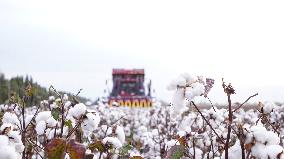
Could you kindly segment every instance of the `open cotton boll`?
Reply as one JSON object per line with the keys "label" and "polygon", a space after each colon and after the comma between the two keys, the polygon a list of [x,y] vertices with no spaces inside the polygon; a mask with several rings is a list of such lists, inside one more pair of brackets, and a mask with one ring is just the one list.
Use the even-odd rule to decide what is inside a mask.
{"label": "open cotton boll", "polygon": [[86,107],[83,103],[78,103],[80,104],[76,104],[73,108],[70,109],[70,113],[74,118],[79,119],[82,115],[86,113],[87,108]]}
{"label": "open cotton boll", "polygon": [[38,123],[41,121],[47,121],[51,116],[51,111],[41,111],[43,112],[39,112],[35,119],[37,124]]}
{"label": "open cotton boll", "polygon": [[172,146],[176,145],[180,145],[179,141],[174,139],[171,140],[167,142],[166,143],[166,150],[169,150]]}
{"label": "open cotton boll", "polygon": [[[238,139],[235,144],[231,147],[229,148],[228,153],[229,156],[227,157],[230,159],[240,159],[241,155],[242,157],[242,152],[241,147]],[[222,159],[226,158],[225,157],[225,152],[223,152],[222,157]]]}
{"label": "open cotton boll", "polygon": [[259,131],[267,131],[265,127],[261,124],[257,124],[259,125],[255,125],[250,128],[250,131],[254,132]]}
{"label": "open cotton boll", "polygon": [[15,149],[16,152],[21,153],[23,152],[25,147],[22,143],[23,142],[19,143],[15,143],[14,145]]}
{"label": "open cotton boll", "polygon": [[86,116],[87,118],[84,119],[82,123],[82,127],[83,131],[87,132],[91,132],[95,130],[95,128],[96,130],[100,121],[100,117],[98,113],[87,113]]}
{"label": "open cotton boll", "polygon": [[259,131],[253,132],[253,135],[256,141],[262,143],[263,144],[267,142],[267,134],[266,136],[267,131],[266,130],[264,131]]}
{"label": "open cotton boll", "polygon": [[0,147],[3,146],[7,146],[9,144],[9,140],[7,136],[5,135],[0,135]]}
{"label": "open cotton boll", "polygon": [[185,93],[185,97],[190,100],[192,100],[194,97],[199,96],[203,94],[205,89],[204,85],[201,84],[196,82],[196,83],[191,84],[191,87],[187,87]]}
{"label": "open cotton boll", "polygon": [[169,90],[173,90],[177,89],[178,86],[186,86],[186,80],[182,77],[181,76],[176,79],[171,81],[172,82],[168,85],[167,89]]}
{"label": "open cotton boll", "polygon": [[266,136],[265,136],[267,140],[265,141],[267,141],[267,145],[276,145],[280,144],[280,140],[279,136],[275,133],[271,131],[267,131],[266,134]]}
{"label": "open cotton boll", "polygon": [[66,101],[68,100],[68,95],[66,94],[63,95],[63,100]]}
{"label": "open cotton boll", "polygon": [[14,147],[10,146],[2,146],[1,144],[0,149],[0,158],[3,159],[21,159],[21,155],[20,157],[19,153],[16,152]]}
{"label": "open cotton boll", "polygon": [[[46,132],[47,136],[47,137],[49,140],[53,138],[54,138],[55,133],[55,129],[48,129],[50,130]],[[56,133],[57,135],[59,131],[60,133],[60,130],[57,130]]]}
{"label": "open cotton boll", "polygon": [[53,96],[49,96],[49,101],[54,101],[55,99],[55,97]]}
{"label": "open cotton boll", "polygon": [[122,147],[122,144],[118,138],[114,137],[105,137],[102,142],[103,142],[103,144],[109,143],[113,145],[115,147],[113,148],[118,148]]}
{"label": "open cotton boll", "polygon": [[172,104],[173,104],[172,111],[171,113],[173,117],[175,117],[185,110],[186,109],[185,106],[186,102],[184,96],[184,91],[181,89],[179,89],[175,91],[173,95]]}
{"label": "open cotton boll", "polygon": [[64,108],[67,109],[71,106],[72,103],[70,101],[66,101],[64,105]]}
{"label": "open cotton boll", "polygon": [[[203,153],[201,149],[200,151],[200,149],[196,147],[195,150],[195,159],[203,159],[202,155]],[[194,149],[192,148],[190,148],[189,151],[190,154],[194,154]],[[230,159],[231,159],[231,158],[230,157]]]}
{"label": "open cotton boll", "polygon": [[[283,152],[283,148],[279,145],[270,145],[266,147],[266,151],[268,156],[269,156],[270,159],[276,159],[276,158],[278,159],[278,155]],[[282,157],[283,158],[284,158],[283,154]]]}
{"label": "open cotton boll", "polygon": [[280,139],[277,134],[271,131],[267,131],[263,126],[259,125],[260,126],[253,126],[251,129],[252,132],[248,135],[246,136],[250,138],[251,138],[252,135],[258,143],[259,142],[263,144],[270,145],[276,145],[280,144]]}
{"label": "open cotton boll", "polygon": [[100,126],[103,132],[105,132],[107,130],[108,126],[106,125],[102,125]]}
{"label": "open cotton boll", "polygon": [[14,127],[12,124],[8,123],[3,123],[0,128],[0,131],[3,132],[6,128],[10,128],[12,131]]}
{"label": "open cotton boll", "polygon": [[58,106],[55,102],[51,104],[50,103],[50,108],[53,109],[58,108]]}
{"label": "open cotton boll", "polygon": [[267,158],[267,152],[265,150],[266,146],[263,144],[259,143],[255,143],[255,144],[251,149],[251,154],[256,157],[259,158],[263,159]]}
{"label": "open cotton boll", "polygon": [[[34,115],[28,114],[25,116],[25,123],[28,124],[30,123],[33,118]],[[22,121],[22,117],[20,120]]]}
{"label": "open cotton boll", "polygon": [[6,112],[3,117],[2,122],[4,123],[8,123],[12,124],[16,126],[20,126],[20,122],[19,122],[18,118],[14,113]]}
{"label": "open cotton boll", "polygon": [[266,102],[263,107],[263,111],[266,115],[267,114],[273,111],[273,110],[276,106],[274,103],[270,102]]}
{"label": "open cotton boll", "polygon": [[47,119],[46,122],[48,127],[55,127],[57,123],[57,121],[52,117],[51,117]]}
{"label": "open cotton boll", "polygon": [[20,132],[16,131],[9,131],[7,134],[8,138],[9,136],[9,141],[13,142],[14,143],[21,143],[22,141],[21,142],[21,137]]}
{"label": "open cotton boll", "polygon": [[43,135],[45,131],[46,127],[46,125],[45,121],[40,121],[36,124],[36,128],[35,129],[38,135]]}
{"label": "open cotton boll", "polygon": [[122,127],[118,125],[117,127],[116,125],[116,129],[115,133],[117,134],[117,138],[119,139],[122,144],[124,144],[125,140],[125,135],[123,127]]}

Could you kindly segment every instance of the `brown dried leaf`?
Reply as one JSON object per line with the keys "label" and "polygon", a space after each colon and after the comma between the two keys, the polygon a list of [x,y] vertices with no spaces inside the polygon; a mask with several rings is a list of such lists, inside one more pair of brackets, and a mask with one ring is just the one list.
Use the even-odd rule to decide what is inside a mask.
{"label": "brown dried leaf", "polygon": [[47,158],[50,159],[64,159],[65,155],[66,141],[67,140],[59,138],[55,138],[53,139],[49,142],[46,144],[45,149],[45,153],[47,154]]}
{"label": "brown dried leaf", "polygon": [[75,140],[74,139],[70,140],[67,144],[67,152],[69,155],[70,159],[84,159],[85,154],[86,150],[85,146],[82,144],[75,142]]}

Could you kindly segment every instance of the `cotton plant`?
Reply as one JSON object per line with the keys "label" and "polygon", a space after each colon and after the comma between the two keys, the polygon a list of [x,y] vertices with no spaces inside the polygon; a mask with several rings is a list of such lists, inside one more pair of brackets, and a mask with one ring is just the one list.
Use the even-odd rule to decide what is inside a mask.
{"label": "cotton plant", "polygon": [[262,124],[260,124],[246,128],[245,137],[246,135],[245,141],[245,145],[247,150],[250,151],[252,156],[254,157],[263,159],[268,158],[280,158],[284,158],[284,151],[283,147],[279,145],[280,143],[280,139],[278,135],[272,131],[268,131]]}
{"label": "cotton plant", "polygon": [[186,104],[194,99],[195,97],[203,95],[206,97],[208,93],[211,89],[214,83],[214,79],[206,79],[205,83],[202,76],[194,76],[187,73],[184,73],[174,80],[167,86],[168,90],[174,91],[173,95],[172,104],[173,105],[172,112],[172,116],[175,117],[179,115],[187,109]]}
{"label": "cotton plant", "polygon": [[0,128],[0,133],[3,135],[0,135],[0,158],[6,159],[11,158],[16,159],[21,158],[21,153],[23,152],[24,148],[24,146],[21,139],[20,130],[21,125],[17,117],[14,113],[6,112],[3,116],[2,120],[2,124]]}

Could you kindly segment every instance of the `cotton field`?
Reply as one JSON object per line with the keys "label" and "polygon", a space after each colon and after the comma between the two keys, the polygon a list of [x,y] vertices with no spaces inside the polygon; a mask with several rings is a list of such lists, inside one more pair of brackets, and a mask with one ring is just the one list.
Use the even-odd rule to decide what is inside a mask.
{"label": "cotton field", "polygon": [[174,94],[170,104],[163,104],[156,100],[151,108],[133,108],[122,106],[111,106],[103,99],[92,105],[86,105],[72,97],[59,93],[52,89],[54,96],[42,101],[40,105],[34,106],[26,106],[25,102],[29,97],[29,88],[25,96],[19,99],[12,99],[9,104],[1,104],[0,153],[0,159],[18,159],[22,158],[35,159],[47,158],[54,159],[101,159],[105,158],[114,159],[177,159],[181,158],[187,159],[284,159],[283,139],[284,131],[284,105],[277,105],[272,102],[260,102],[254,107],[245,111],[243,107],[252,96],[242,104],[233,105],[230,97],[235,93],[233,86],[223,81],[222,85],[228,100],[227,109],[221,109],[211,104],[209,109],[199,109],[199,103],[195,103],[195,97],[209,98],[211,87],[220,87],[215,84],[213,79],[183,74],[168,84],[168,90]]}

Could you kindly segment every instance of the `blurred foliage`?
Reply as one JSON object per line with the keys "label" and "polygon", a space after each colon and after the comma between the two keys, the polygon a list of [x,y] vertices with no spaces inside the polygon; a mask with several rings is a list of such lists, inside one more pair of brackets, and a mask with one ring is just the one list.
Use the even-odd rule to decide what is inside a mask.
{"label": "blurred foliage", "polygon": [[[44,99],[48,99],[49,95],[54,95],[50,93],[47,88],[41,86],[37,83],[33,81],[32,77],[28,76],[22,77],[24,76],[17,76],[10,79],[6,79],[4,75],[5,74],[0,73],[0,104],[5,103],[9,103],[7,102],[11,101],[11,97],[13,98],[22,97],[25,95],[29,97],[25,104],[28,106],[33,106],[37,105]],[[88,101],[88,100],[89,99],[78,96],[79,97],[76,97],[79,101],[84,103]],[[67,94],[71,98],[72,94],[64,92],[58,92],[62,94]]]}

